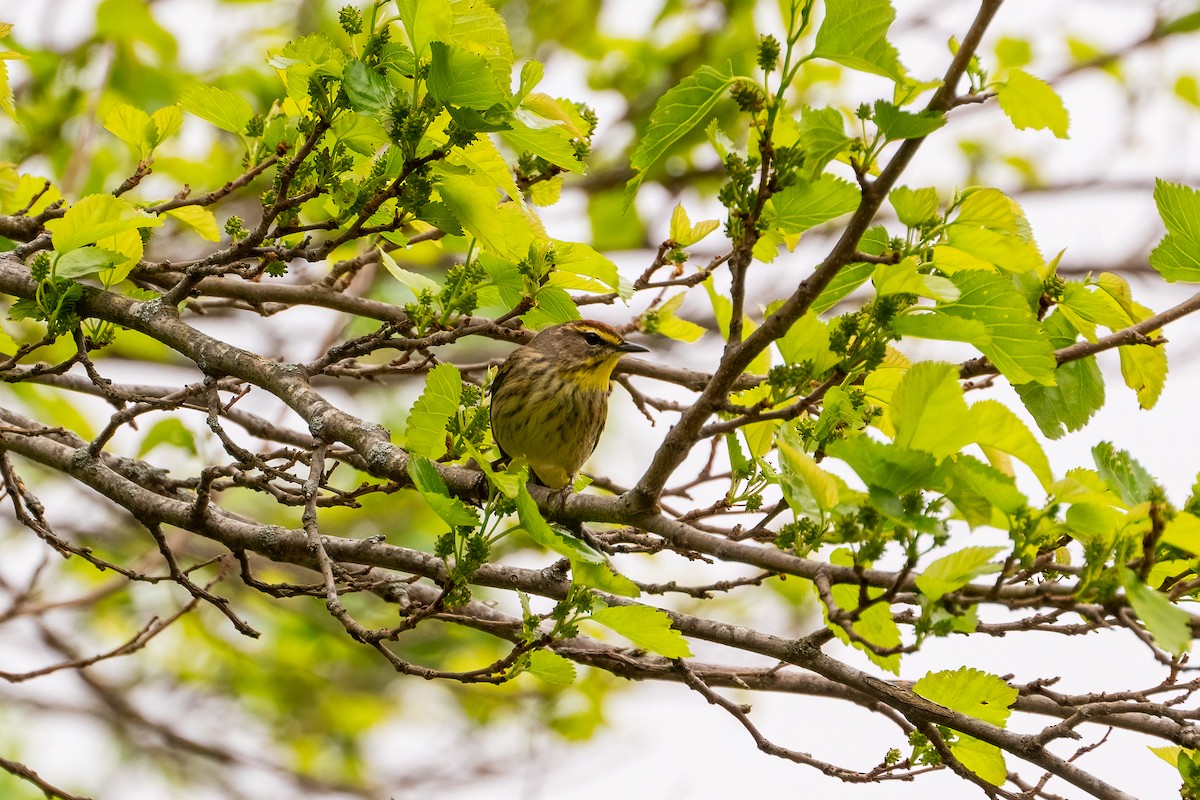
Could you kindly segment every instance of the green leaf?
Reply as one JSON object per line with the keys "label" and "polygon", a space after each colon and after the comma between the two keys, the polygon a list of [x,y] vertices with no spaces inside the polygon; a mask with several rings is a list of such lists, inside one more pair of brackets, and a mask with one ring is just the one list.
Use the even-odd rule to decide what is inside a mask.
{"label": "green leaf", "polygon": [[535,308],[520,317],[525,325],[533,330],[539,330],[550,325],[558,324],[568,321],[582,318],[578,308],[567,292],[554,286],[543,286],[534,296]]}
{"label": "green leaf", "polygon": [[87,195],[70,207],[61,219],[47,221],[46,228],[51,231],[54,248],[60,254],[107,237],[139,228],[156,227],[162,224],[162,219],[135,208],[123,199],[107,194]]}
{"label": "green leaf", "polygon": [[55,261],[54,272],[56,277],[67,279],[74,279],[97,274],[102,271],[108,269],[126,260],[123,254],[97,247],[87,246],[69,251]]}
{"label": "green leaf", "polygon": [[1017,273],[1037,271],[1043,268],[1044,260],[1032,235],[1031,228],[1019,204],[998,190],[991,188],[971,191],[958,206],[956,217],[946,226],[946,240],[948,245],[987,263],[993,264],[1007,271]]}
{"label": "green leaf", "polygon": [[878,264],[872,274],[872,281],[879,296],[898,294],[911,294],[944,302],[956,301],[962,294],[950,279],[937,275],[928,274],[919,271],[919,259],[915,256],[910,256],[896,264]]}
{"label": "green leaf", "polygon": [[479,525],[478,512],[458,498],[451,496],[445,483],[432,461],[419,455],[409,455],[407,471],[417,491],[436,514],[451,527],[475,527]]}
{"label": "green leaf", "polygon": [[1050,130],[1057,138],[1068,138],[1069,117],[1061,98],[1049,84],[1021,69],[1015,68],[1009,71],[1008,80],[998,86],[997,93],[1000,108],[1016,128],[1021,130],[1030,128]]}
{"label": "green leaf", "polygon": [[197,454],[195,435],[178,418],[169,417],[157,422],[147,430],[137,448],[137,457],[142,458],[157,447],[166,444],[180,449],[193,455]]}
{"label": "green leaf", "polygon": [[508,92],[497,80],[489,68],[488,62],[483,56],[440,41],[432,41],[431,46],[431,63],[428,80],[430,90],[436,98],[446,104],[481,110],[486,110],[509,99]]}
{"label": "green leaf", "polygon": [[407,448],[410,452],[436,459],[447,453],[446,430],[449,419],[457,413],[462,391],[461,374],[453,364],[445,363],[435,366],[428,374],[424,390],[413,406],[407,421],[405,437]]}
{"label": "green leaf", "polygon": [[976,402],[971,406],[967,426],[971,433],[971,441],[979,445],[991,461],[996,462],[993,451],[998,451],[1016,458],[1028,466],[1044,488],[1049,487],[1053,480],[1050,464],[1042,446],[1025,424],[1013,411],[999,401],[990,399]]}
{"label": "green leaf", "polygon": [[555,241],[553,245],[554,263],[558,271],[575,274],[597,279],[614,291],[619,288],[620,280],[617,266],[614,262],[587,244],[572,242]]}
{"label": "green leaf", "polygon": [[154,147],[153,141],[157,138],[157,129],[147,113],[126,103],[117,102],[109,111],[103,121],[104,128],[134,148],[143,158]]}
{"label": "green leaf", "polygon": [[422,274],[401,268],[392,256],[381,248],[379,250],[381,261],[390,274],[412,291],[418,299],[423,292],[428,292],[436,296],[441,290],[441,286],[435,281]]}
{"label": "green leaf", "polygon": [[902,81],[907,73],[899,60],[897,50],[886,38],[888,29],[895,18],[895,12],[888,0],[826,0],[826,15],[817,33],[812,58],[824,58],[854,69]]}
{"label": "green leaf", "polygon": [[765,217],[770,227],[777,227],[788,233],[799,233],[853,211],[858,207],[861,197],[860,188],[849,182],[829,174],[823,174],[814,182],[801,182],[788,187],[772,197],[768,204]]}
{"label": "green leaf", "polygon": [[936,461],[930,453],[878,442],[865,435],[858,436],[833,442],[827,448],[828,455],[846,462],[871,489],[880,489],[894,495],[904,494],[927,485],[936,468]]}
{"label": "green leaf", "polygon": [[838,272],[812,304],[810,311],[814,314],[821,314],[833,307],[840,301],[868,280],[874,272],[875,265],[868,262],[855,262],[845,266]]}
{"label": "green leaf", "polygon": [[[858,610],[858,617],[850,625],[856,634],[875,648],[886,649],[896,647],[903,643],[898,624],[893,617],[890,605],[885,602],[875,602],[860,610],[861,595],[859,586],[847,584],[836,584],[831,587],[832,598],[840,610],[852,612]],[[840,624],[830,624],[829,609],[821,604],[826,626],[842,642],[860,650],[876,665],[895,674],[899,674],[901,653],[882,655],[863,642],[853,640]],[[843,548],[831,554],[830,563],[840,566],[853,566],[853,556]],[[867,589],[867,602],[875,600],[884,593],[884,589]]]}
{"label": "green leaf", "polygon": [[575,682],[576,676],[575,664],[568,659],[549,650],[539,649],[531,653],[528,672],[545,682],[554,686],[568,686]]}
{"label": "green leaf", "polygon": [[1026,408],[1034,418],[1043,434],[1052,439],[1061,438],[1065,433],[1080,430],[1104,403],[1104,385],[1102,376],[1093,356],[1061,365],[1055,371],[1055,384],[1050,386],[1039,384],[1023,384],[1014,387]]}
{"label": "green leaf", "polygon": [[529,126],[517,119],[511,119],[507,130],[500,131],[500,137],[517,151],[529,151],[566,170],[583,174],[586,170],[585,165],[580,161],[570,133],[564,125],[555,123],[543,128]]}
{"label": "green leaf", "polygon": [[358,59],[348,62],[343,77],[343,87],[352,110],[378,114],[388,110],[395,95],[395,90],[385,77],[371,68]]}
{"label": "green leaf", "polygon": [[970,441],[972,429],[968,422],[969,413],[958,378],[958,366],[936,362],[919,362],[907,371],[894,392],[888,411],[891,422],[895,430],[894,443],[901,447],[929,452],[939,461],[949,455],[957,452]]}
{"label": "green leaf", "polygon": [[238,95],[217,87],[205,85],[196,85],[186,89],[180,99],[180,104],[184,109],[223,130],[241,135],[254,113],[248,102]]}
{"label": "green leaf", "polygon": [[918,589],[930,600],[937,600],[946,594],[958,590],[974,579],[983,575],[998,573],[1002,567],[990,560],[1005,549],[1001,547],[970,546],[946,555],[932,562],[915,580]]}
{"label": "green leaf", "polygon": [[1129,507],[1148,501],[1157,485],[1150,473],[1126,451],[1117,449],[1109,442],[1100,442],[1092,448],[1092,455],[1100,475]]}
{"label": "green leaf", "polygon": [[604,556],[579,539],[559,532],[545,522],[523,479],[516,498],[516,503],[520,527],[538,544],[575,562],[598,565],[606,565]]}
{"label": "green leaf", "polygon": [[1159,647],[1175,656],[1183,656],[1189,652],[1192,640],[1190,621],[1190,616],[1187,611],[1174,604],[1167,596],[1147,586],[1128,569],[1121,569],[1122,585],[1131,606]]}
{"label": "green leaf", "polygon": [[1053,349],[1026,301],[1006,277],[983,271],[961,271],[950,277],[962,294],[956,302],[938,306],[933,313],[907,313],[895,318],[894,328],[897,333],[925,338],[968,342],[976,347],[1013,383],[1036,383],[1050,385],[1054,384],[1056,363]]}
{"label": "green leaf", "polygon": [[396,6],[403,25],[407,33],[417,60],[423,56],[433,40],[445,40],[449,38],[453,27],[455,15],[449,0],[397,0]]}
{"label": "green leaf", "polygon": [[839,497],[839,487],[835,476],[821,468],[812,457],[805,453],[788,428],[788,432],[777,440],[783,478],[782,487],[789,505],[798,512],[807,513],[816,512],[823,518],[838,505]]}
{"label": "green leaf", "polygon": [[900,222],[910,228],[932,220],[937,216],[939,205],[939,198],[936,188],[931,187],[912,189],[906,186],[901,186],[892,190],[889,194],[889,200],[895,211]]}
{"label": "green leaf", "polygon": [[641,592],[637,584],[626,577],[618,573],[607,563],[594,563],[576,558],[571,560],[571,570],[574,581],[582,585],[615,595],[634,598],[640,596]]}
{"label": "green leaf", "polygon": [[971,456],[961,453],[944,460],[937,473],[936,488],[952,502],[963,518],[972,528],[982,525],[991,525],[1002,529],[1009,527],[1008,521],[1028,503],[1027,498],[1018,490],[1012,477]]}
{"label": "green leaf", "polygon": [[941,113],[927,110],[914,113],[901,110],[896,105],[879,99],[874,105],[874,122],[885,138],[891,141],[924,138],[946,124],[946,117]]}
{"label": "green leaf", "polygon": [[502,203],[499,193],[493,189],[480,185],[467,176],[446,175],[435,185],[442,200],[465,230],[477,239],[482,246],[493,254],[517,263],[528,256],[530,245],[540,237],[530,219],[514,202]]}
{"label": "green leaf", "polygon": [[1167,230],[1167,234],[1151,253],[1149,259],[1151,265],[1169,282],[1182,281],[1200,282],[1200,191],[1190,187],[1167,182],[1157,179],[1153,195],[1160,215]]}
{"label": "green leaf", "polygon": [[1186,512],[1179,512],[1165,525],[1161,539],[1163,543],[1186,551],[1194,555],[1200,555],[1200,518]]}
{"label": "green leaf", "polygon": [[798,364],[805,361],[811,361],[813,374],[820,375],[837,366],[842,358],[829,349],[829,323],[820,320],[816,313],[811,310],[792,325],[784,336],[776,341],[780,353],[787,364]]}
{"label": "green leaf", "polygon": [[845,134],[845,124],[841,114],[837,109],[830,107],[815,109],[806,107],[801,110],[799,126],[798,144],[805,152],[804,166],[801,174],[804,179],[810,181],[815,180],[823,171],[825,166],[844,151],[853,140]]}
{"label": "green leaf", "polygon": [[651,114],[649,124],[630,160],[630,165],[638,173],[626,183],[626,204],[629,204],[648,171],[675,143],[708,118],[714,106],[729,87],[739,80],[746,80],[704,65],[660,97]]}
{"label": "green leaf", "polygon": [[669,232],[669,237],[681,247],[687,247],[697,243],[720,226],[719,220],[707,220],[692,224],[682,203],[678,203],[672,215]]}
{"label": "green leaf", "polygon": [[[1054,385],[1025,384],[1014,387],[1041,430],[1048,438],[1057,439],[1067,432],[1081,429],[1098,409],[1103,406],[1105,398],[1104,382],[1094,355],[1086,358],[1064,363],[1056,368]],[[1042,323],[1054,348],[1060,348],[1075,342],[1076,332],[1064,316],[1055,311]]]}
{"label": "green leaf", "polygon": [[209,209],[198,206],[184,206],[166,211],[166,215],[178,220],[192,229],[207,241],[216,242],[220,240],[220,230],[215,215]]}
{"label": "green leaf", "polygon": [[647,326],[646,332],[659,334],[678,341],[694,342],[702,338],[706,331],[702,326],[677,316],[676,313],[685,298],[685,294],[681,293],[672,297],[647,317],[647,321],[653,320],[652,324]]}
{"label": "green leaf", "polygon": [[1155,406],[1164,387],[1168,369],[1167,353],[1163,347],[1148,345],[1128,345],[1118,348],[1121,373],[1126,385],[1135,391],[1141,409],[1150,410]]}
{"label": "green leaf", "polygon": [[[918,681],[912,689],[916,694],[949,709],[1000,727],[1005,727],[1019,692],[1000,678],[978,670],[964,667],[957,670],[929,673]],[[950,745],[953,754],[969,769],[981,778],[995,785],[1002,785],[1007,778],[1002,754],[996,746],[987,744],[961,733],[959,739]]]}
{"label": "green leaf", "polygon": [[686,640],[680,632],[672,628],[669,616],[661,610],[645,606],[632,605],[607,607],[593,611],[590,618],[630,640],[637,646],[668,658],[691,658],[692,653]]}

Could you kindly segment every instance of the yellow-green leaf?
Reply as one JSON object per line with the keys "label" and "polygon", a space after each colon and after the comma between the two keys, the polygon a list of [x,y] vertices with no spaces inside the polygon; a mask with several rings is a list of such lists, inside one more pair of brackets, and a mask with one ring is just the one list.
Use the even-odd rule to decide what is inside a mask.
{"label": "yellow-green leaf", "polygon": [[631,605],[607,607],[593,611],[590,619],[620,634],[640,647],[668,658],[684,658],[693,656],[689,646],[681,633],[671,627],[670,619],[665,612],[651,607]]}

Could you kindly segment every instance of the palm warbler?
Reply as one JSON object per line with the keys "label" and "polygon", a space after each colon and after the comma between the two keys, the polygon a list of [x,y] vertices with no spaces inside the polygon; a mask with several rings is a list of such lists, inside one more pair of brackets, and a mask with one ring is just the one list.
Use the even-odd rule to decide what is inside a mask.
{"label": "palm warbler", "polygon": [[490,418],[494,440],[505,457],[525,457],[538,480],[550,488],[566,487],[595,448],[606,421],[611,372],[624,353],[647,352],[648,348],[625,341],[613,328],[601,322],[578,319],[541,330],[528,344],[517,349],[503,362],[491,386]]}

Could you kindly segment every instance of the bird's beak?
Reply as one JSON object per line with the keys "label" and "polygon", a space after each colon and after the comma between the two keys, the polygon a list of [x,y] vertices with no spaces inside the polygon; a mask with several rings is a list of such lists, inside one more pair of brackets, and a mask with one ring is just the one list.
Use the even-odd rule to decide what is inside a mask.
{"label": "bird's beak", "polygon": [[626,353],[635,353],[650,352],[649,348],[635,343],[628,342],[624,342],[616,347],[619,352]]}

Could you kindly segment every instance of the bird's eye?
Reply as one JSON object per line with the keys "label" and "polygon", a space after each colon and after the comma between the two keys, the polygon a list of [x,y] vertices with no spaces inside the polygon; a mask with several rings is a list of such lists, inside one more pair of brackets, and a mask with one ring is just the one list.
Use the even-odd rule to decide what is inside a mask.
{"label": "bird's eye", "polygon": [[591,346],[597,346],[603,343],[603,339],[596,332],[584,332],[583,337],[586,343]]}

